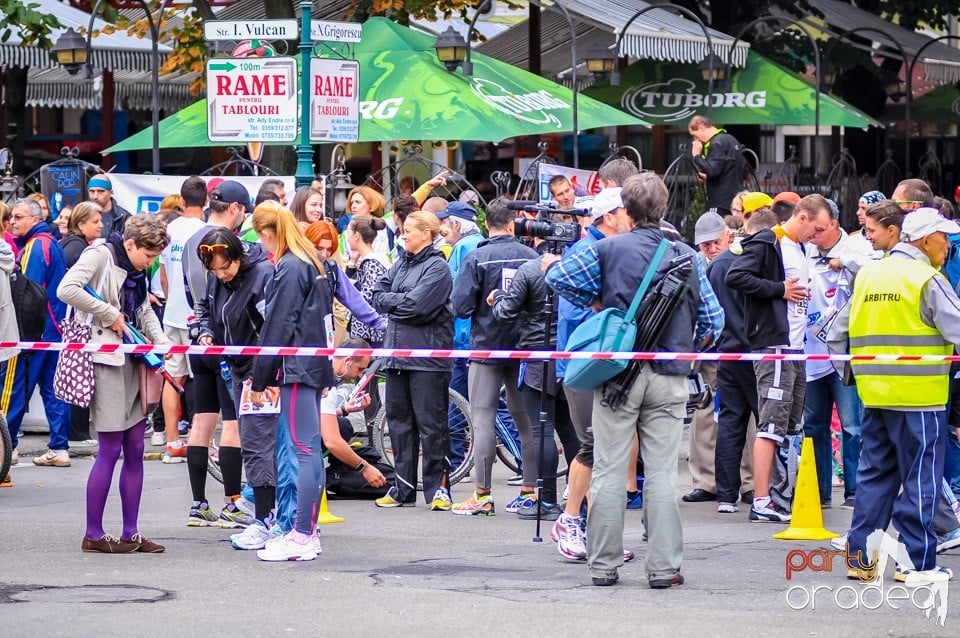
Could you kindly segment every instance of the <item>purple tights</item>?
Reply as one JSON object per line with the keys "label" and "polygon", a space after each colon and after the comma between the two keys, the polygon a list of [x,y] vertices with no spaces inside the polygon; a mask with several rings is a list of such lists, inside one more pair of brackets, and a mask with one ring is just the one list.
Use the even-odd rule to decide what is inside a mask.
{"label": "purple tights", "polygon": [[138,532],[138,515],[142,493],[144,472],[143,465],[145,419],[123,432],[98,432],[99,451],[88,478],[86,490],[86,538],[99,539],[104,536],[103,517],[107,499],[113,477],[114,469],[122,451],[124,457],[121,469],[119,483],[123,525],[122,538],[129,539]]}

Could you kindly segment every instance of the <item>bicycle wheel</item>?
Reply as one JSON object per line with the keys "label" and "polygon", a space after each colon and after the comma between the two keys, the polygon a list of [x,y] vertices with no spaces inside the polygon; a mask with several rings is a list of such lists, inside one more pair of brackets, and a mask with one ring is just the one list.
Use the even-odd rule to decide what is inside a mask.
{"label": "bicycle wheel", "polygon": [[[519,472],[520,468],[519,460],[504,442],[498,436],[496,451],[497,458],[508,468],[515,474]],[[555,432],[554,437],[559,456],[557,476],[558,478],[566,476],[568,472],[568,468],[566,459],[563,453],[563,446]]]}
{"label": "bicycle wheel", "polygon": [[12,443],[5,416],[1,411],[0,414],[0,480],[6,477],[10,469],[12,461]]}
{"label": "bicycle wheel", "polygon": [[[450,471],[449,480],[451,486],[463,479],[472,468],[474,460],[472,433],[472,423],[470,415],[469,404],[461,395],[452,389],[448,389],[450,401],[448,415],[448,425],[450,433],[451,448],[457,447],[463,451],[463,457],[456,467],[452,467]],[[379,412],[376,417],[373,431],[374,445],[380,452],[384,459],[391,467],[395,467],[392,444],[389,433],[389,428],[386,420],[384,407]],[[417,490],[423,490],[421,474],[422,464],[417,462],[418,477]]]}

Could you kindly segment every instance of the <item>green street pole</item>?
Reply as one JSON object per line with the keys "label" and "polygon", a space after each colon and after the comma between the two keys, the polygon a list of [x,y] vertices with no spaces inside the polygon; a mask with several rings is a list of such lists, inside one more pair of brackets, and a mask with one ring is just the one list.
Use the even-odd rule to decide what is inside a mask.
{"label": "green street pole", "polygon": [[301,72],[300,76],[301,86],[300,143],[297,147],[296,152],[298,159],[295,175],[296,188],[310,185],[315,176],[313,160],[313,150],[309,142],[310,92],[310,61],[312,49],[311,30],[311,14],[312,2],[305,0],[299,3],[301,14],[301,36],[299,46]]}

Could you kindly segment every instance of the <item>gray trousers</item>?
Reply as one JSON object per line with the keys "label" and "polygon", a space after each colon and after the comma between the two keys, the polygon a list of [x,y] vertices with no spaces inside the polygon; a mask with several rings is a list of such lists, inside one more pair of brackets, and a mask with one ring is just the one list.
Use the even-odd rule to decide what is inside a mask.
{"label": "gray trousers", "polygon": [[648,578],[670,578],[680,569],[683,545],[681,521],[676,493],[679,451],[688,392],[685,377],[655,374],[646,364],[630,390],[624,404],[615,411],[601,405],[602,389],[595,390],[593,415],[594,463],[590,488],[591,499],[587,522],[588,566],[592,576],[613,576],[623,563],[624,493],[624,478],[631,451],[634,431],[638,431],[641,455],[644,465],[644,508],[648,538],[646,569]]}
{"label": "gray trousers", "polygon": [[506,388],[506,403],[520,435],[523,466],[524,485],[536,485],[537,469],[533,456],[534,446],[532,427],[525,409],[523,398],[517,386],[520,363],[511,361],[488,363],[470,361],[468,376],[468,390],[473,422],[473,435],[475,462],[475,480],[478,488],[491,489],[492,467],[496,454],[496,442],[495,421],[501,386]]}
{"label": "gray trousers", "polygon": [[[277,487],[277,447],[279,414],[250,414],[239,417],[239,428],[241,443],[241,452],[247,483],[252,487]],[[242,384],[235,376],[232,385],[236,410],[239,415]]]}

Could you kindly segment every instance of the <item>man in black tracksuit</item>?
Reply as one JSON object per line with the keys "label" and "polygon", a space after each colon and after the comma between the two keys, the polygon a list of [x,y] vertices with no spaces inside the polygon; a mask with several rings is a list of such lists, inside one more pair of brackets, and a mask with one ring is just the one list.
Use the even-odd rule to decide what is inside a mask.
{"label": "man in black tracksuit", "polygon": [[[734,513],[738,511],[737,503],[741,485],[741,460],[746,456],[747,466],[752,470],[752,442],[747,446],[747,433],[751,415],[756,419],[759,413],[756,377],[751,361],[719,361],[717,372],[717,391],[720,399],[715,452],[715,478],[717,491],[718,513]],[[738,242],[716,257],[707,269],[707,275],[725,312],[726,320],[718,344],[718,351],[740,353],[752,350],[746,331],[743,294],[725,285],[726,274],[742,249]],[[751,234],[776,225],[778,217],[769,209],[762,209],[753,214],[747,223],[747,233]],[[752,504],[753,490],[743,493],[743,502]]]}
{"label": "man in black tracksuit", "polygon": [[688,127],[688,131],[694,139],[691,149],[694,164],[698,172],[703,175],[706,183],[707,209],[713,208],[722,216],[729,214],[733,198],[740,189],[741,144],[733,136],[722,129],[717,128],[708,117],[697,115],[692,118]]}
{"label": "man in black tracksuit", "polygon": [[[490,236],[464,259],[453,287],[452,300],[455,313],[460,318],[471,318],[471,335],[470,344],[472,349],[516,349],[518,328],[516,323],[496,320],[486,298],[495,290],[506,290],[517,270],[523,263],[538,256],[534,250],[516,241],[513,230],[514,215],[502,197],[488,204],[486,222]],[[468,374],[468,386],[473,422],[477,495],[480,500],[490,496],[492,467],[496,449],[495,421],[501,385],[506,387],[506,402],[521,437],[521,448],[531,449],[532,445],[532,427],[525,410],[522,397],[517,387],[520,361],[472,359]],[[466,511],[455,506],[454,513],[473,514],[482,511],[475,508]],[[528,476],[534,476],[535,465],[524,463]],[[535,485],[524,480],[524,489],[532,493]]]}

